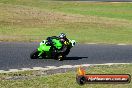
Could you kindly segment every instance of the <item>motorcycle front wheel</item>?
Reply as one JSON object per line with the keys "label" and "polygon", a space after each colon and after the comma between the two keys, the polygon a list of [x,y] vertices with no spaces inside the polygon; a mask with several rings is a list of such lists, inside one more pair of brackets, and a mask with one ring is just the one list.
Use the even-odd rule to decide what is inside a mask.
{"label": "motorcycle front wheel", "polygon": [[34,50],[30,55],[31,60],[32,59],[36,59],[39,58],[38,54],[39,56],[39,51],[38,50]]}

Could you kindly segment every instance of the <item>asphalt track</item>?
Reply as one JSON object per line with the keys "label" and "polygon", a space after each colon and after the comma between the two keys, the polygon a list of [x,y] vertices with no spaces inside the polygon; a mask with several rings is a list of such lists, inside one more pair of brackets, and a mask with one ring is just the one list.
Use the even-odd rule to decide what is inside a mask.
{"label": "asphalt track", "polygon": [[39,44],[40,43],[16,43],[0,42],[0,70],[6,70],[4,71],[11,69],[31,68],[36,67],[54,66],[71,65],[89,64],[95,64],[112,63],[132,63],[132,45],[118,46],[120,45],[99,45],[93,44],[95,45],[82,44],[78,44],[74,47],[72,49],[70,53],[66,59],[62,61],[59,61],[51,59],[30,59],[30,53],[35,49],[36,49]]}

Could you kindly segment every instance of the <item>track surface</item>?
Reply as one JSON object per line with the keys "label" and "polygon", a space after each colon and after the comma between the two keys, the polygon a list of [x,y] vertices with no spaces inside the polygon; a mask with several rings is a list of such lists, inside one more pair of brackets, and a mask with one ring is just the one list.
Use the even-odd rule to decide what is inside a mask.
{"label": "track surface", "polygon": [[117,45],[96,45],[79,44],[74,47],[69,54],[67,59],[63,61],[59,61],[51,59],[30,59],[29,56],[32,51],[38,47],[39,43],[14,43],[0,42],[0,70],[18,69],[25,68],[41,67],[50,66],[55,66],[68,65],[72,65],[89,64],[95,64],[112,63],[132,63],[132,45],[121,46]]}

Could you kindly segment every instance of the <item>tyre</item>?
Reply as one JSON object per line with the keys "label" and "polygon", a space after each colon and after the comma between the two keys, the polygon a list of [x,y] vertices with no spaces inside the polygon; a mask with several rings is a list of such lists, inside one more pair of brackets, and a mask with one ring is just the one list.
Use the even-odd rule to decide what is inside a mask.
{"label": "tyre", "polygon": [[70,47],[69,49],[68,47],[64,53],[66,55],[68,55],[70,51]]}
{"label": "tyre", "polygon": [[39,52],[36,50],[34,50],[30,55],[31,60],[32,59],[36,59],[39,58],[38,54],[39,56]]}
{"label": "tyre", "polygon": [[46,56],[47,58],[46,53],[42,53],[41,57],[42,55],[42,59],[46,58]]}

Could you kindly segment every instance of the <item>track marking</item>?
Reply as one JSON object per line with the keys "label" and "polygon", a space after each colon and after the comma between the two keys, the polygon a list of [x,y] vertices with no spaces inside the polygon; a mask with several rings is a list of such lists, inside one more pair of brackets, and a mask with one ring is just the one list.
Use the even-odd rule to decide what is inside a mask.
{"label": "track marking", "polygon": [[118,44],[116,45],[126,45],[128,44],[120,43]]}
{"label": "track marking", "polygon": [[0,73],[4,73],[5,71],[4,70],[0,70]]}
{"label": "track marking", "polygon": [[17,69],[9,69],[9,72],[17,72],[19,70]]}
{"label": "track marking", "polygon": [[70,68],[74,66],[71,65],[64,65],[57,67],[58,68]]}
{"label": "track marking", "polygon": [[55,66],[45,66],[49,69],[55,69],[57,67]]}
{"label": "track marking", "polygon": [[90,45],[94,44],[98,44],[96,43],[85,43],[88,44],[92,44]]}
{"label": "track marking", "polygon": [[47,68],[39,67],[33,67],[33,70],[42,70]]}
{"label": "track marking", "polygon": [[[106,44],[109,45],[125,45],[123,46],[127,45],[131,45],[131,44],[119,43],[117,44]],[[103,43],[86,43],[84,44],[95,45],[102,45]],[[106,43],[104,43],[104,44],[105,44]]]}
{"label": "track marking", "polygon": [[29,70],[29,71],[34,70],[44,70],[44,71],[48,70],[52,70],[66,68],[67,69],[72,68],[76,68],[80,66],[86,67],[100,65],[114,65],[118,64],[116,65],[127,64],[132,64],[132,63],[106,63],[102,64],[87,64],[73,65],[63,65],[58,67],[56,66],[52,66],[40,67],[26,68],[21,68],[21,70],[17,69],[9,69],[9,71],[0,70],[0,73],[4,73],[15,72]]}
{"label": "track marking", "polygon": [[109,2],[112,3],[124,3],[122,2]]}
{"label": "track marking", "polygon": [[32,69],[30,68],[21,68],[21,70],[25,71],[30,70]]}
{"label": "track marking", "polygon": [[121,1],[113,2],[108,2],[111,3],[132,3],[131,1],[127,1],[123,0],[126,2],[119,2]]}

